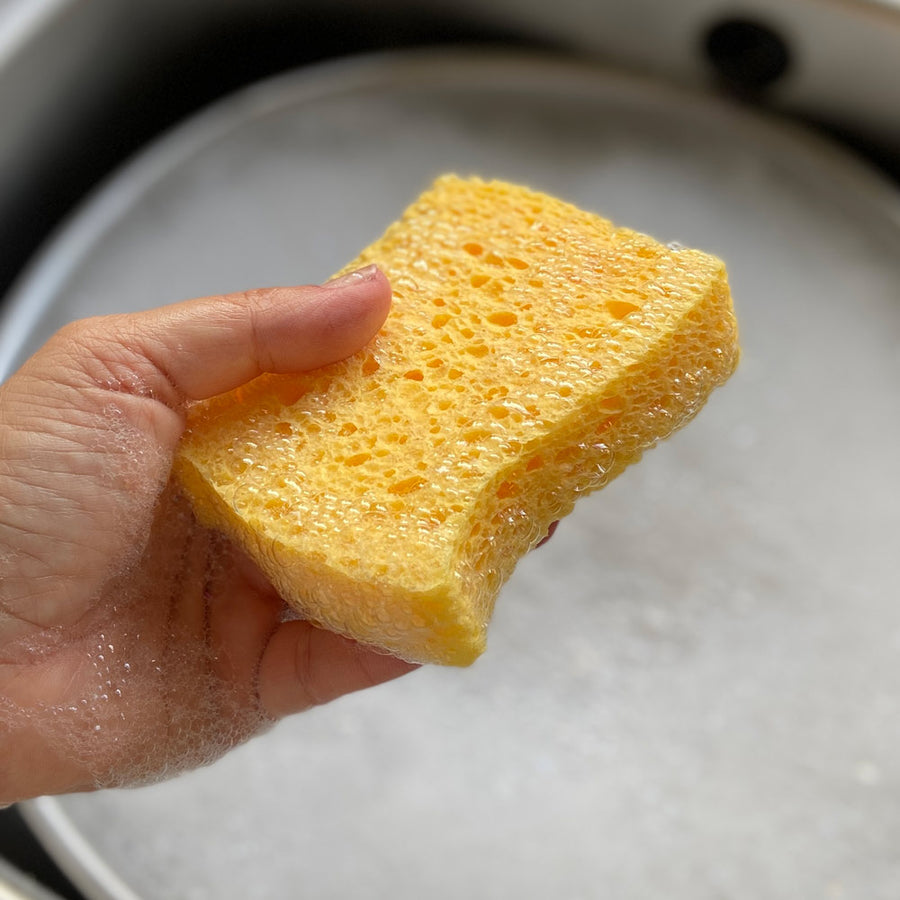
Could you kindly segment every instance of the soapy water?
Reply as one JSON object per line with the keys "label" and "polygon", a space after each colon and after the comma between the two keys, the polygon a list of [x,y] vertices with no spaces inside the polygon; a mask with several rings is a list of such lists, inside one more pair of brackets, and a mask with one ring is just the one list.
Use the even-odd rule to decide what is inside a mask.
{"label": "soapy water", "polygon": [[[68,790],[144,784],[208,763],[270,724],[256,697],[254,648],[223,651],[219,637],[231,590],[247,590],[228,542],[198,525],[188,503],[167,479],[170,456],[140,430],[130,427],[116,408],[108,408],[95,432],[108,463],[101,480],[104,499],[97,502],[98,516],[113,519],[116,532],[109,541],[109,568],[71,581],[72,601],[85,609],[74,623],[17,626],[16,636],[2,647],[0,662],[0,731],[5,732],[11,752],[26,753],[30,767],[45,766],[52,770],[51,790]],[[261,607],[248,602],[248,616],[277,616],[270,597]],[[5,572],[15,563],[15,554],[7,553],[0,565]],[[87,519],[81,541],[90,542],[92,517]],[[79,597],[81,585],[90,585],[90,595]]]}

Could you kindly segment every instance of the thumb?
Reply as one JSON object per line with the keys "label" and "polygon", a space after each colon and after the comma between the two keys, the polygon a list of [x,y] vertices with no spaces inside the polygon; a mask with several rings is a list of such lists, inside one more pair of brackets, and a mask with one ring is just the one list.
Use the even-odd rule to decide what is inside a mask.
{"label": "thumb", "polygon": [[177,410],[185,401],[198,400],[231,390],[265,372],[288,373],[315,368],[346,357],[362,347],[382,325],[390,304],[390,287],[385,276],[374,265],[318,286],[269,288],[196,299],[135,314],[105,316],[74,322],[53,338],[84,385],[151,398]]}

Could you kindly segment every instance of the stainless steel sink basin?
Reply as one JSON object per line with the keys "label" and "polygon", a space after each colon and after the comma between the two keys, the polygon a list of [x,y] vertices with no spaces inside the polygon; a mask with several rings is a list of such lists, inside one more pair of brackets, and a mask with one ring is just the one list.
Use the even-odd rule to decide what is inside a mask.
{"label": "stainless steel sink basin", "polygon": [[[0,0],[0,235],[0,291],[18,279],[14,297],[29,287],[28,261],[92,187],[163,130],[222,95],[273,72],[364,49],[475,41],[546,47],[648,72],[659,80],[697,86],[719,82],[724,74],[711,62],[706,41],[717,24],[735,23],[730,7],[714,0],[661,4],[650,1],[590,4],[569,0],[549,4],[520,0],[500,0],[490,5],[474,0],[382,3],[376,18],[346,0],[320,5],[275,0],[263,16],[254,0],[152,0],[131,4],[107,0],[78,3],[67,0]],[[752,0],[741,4],[741,22],[761,23],[788,48],[789,64],[773,81],[740,93],[742,101],[827,124],[872,154],[888,171],[899,174],[900,80],[896,76],[896,48],[900,43],[900,13],[894,3]],[[37,845],[16,811],[0,812],[0,851],[65,898],[80,896]],[[257,277],[260,268],[294,263],[265,253],[232,261],[234,268],[184,267],[178,289],[190,290],[217,277]],[[635,192],[610,198],[624,212],[662,227],[671,220]],[[642,627],[669,635],[666,651],[677,655],[684,635],[665,613],[648,607]],[[0,868],[0,900],[19,895],[45,900],[46,890]],[[71,806],[83,826],[93,816],[91,801],[78,799]],[[535,779],[547,778],[553,758],[532,758]],[[320,731],[353,729],[340,716],[318,722]],[[717,206],[697,232],[715,236],[715,217],[728,218]],[[865,199],[854,214],[860,222],[880,204]],[[735,453],[754,436],[734,426]],[[693,202],[683,185],[671,193],[687,208]],[[51,317],[68,315],[55,298],[48,301]],[[125,278],[127,261],[113,260],[113,276]],[[435,693],[454,696],[437,675]],[[506,650],[524,637],[512,627]],[[204,194],[198,201],[198,218],[211,200]],[[145,813],[159,814],[149,793]],[[665,165],[652,170],[666,186]],[[58,247],[34,262],[39,270]],[[87,300],[75,298],[76,308],[88,310]],[[20,335],[22,347],[38,334]],[[699,179],[695,189],[702,194],[708,184]],[[586,181],[572,188],[594,191]],[[864,782],[874,769],[857,772]],[[144,227],[135,215],[135,235]],[[207,790],[201,777],[197,797]]]}
{"label": "stainless steel sink basin", "polygon": [[34,836],[17,810],[13,809],[0,810],[0,900],[79,900],[80,895],[58,868]]}

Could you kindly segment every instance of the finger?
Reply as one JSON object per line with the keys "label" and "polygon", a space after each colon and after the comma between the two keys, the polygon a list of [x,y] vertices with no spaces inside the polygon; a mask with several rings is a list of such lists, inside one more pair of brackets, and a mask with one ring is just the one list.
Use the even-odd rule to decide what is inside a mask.
{"label": "finger", "polygon": [[329,702],[343,695],[388,681],[416,669],[417,665],[374,651],[348,639],[318,628],[304,621],[293,621],[282,624],[272,636],[262,658],[258,676],[259,696],[262,707],[268,715],[278,718]]}
{"label": "finger", "polygon": [[319,286],[271,288],[197,299],[132,315],[102,317],[75,324],[73,335],[91,358],[87,366],[117,390],[152,396],[174,407],[186,400],[200,400],[236,388],[264,372],[285,373],[311,369],[342,359],[364,346],[383,324],[390,304],[390,287],[385,276],[375,267],[369,267]]}
{"label": "finger", "polygon": [[558,520],[551,523],[546,534],[535,546],[535,548],[544,546],[553,536],[556,531],[559,524]]}

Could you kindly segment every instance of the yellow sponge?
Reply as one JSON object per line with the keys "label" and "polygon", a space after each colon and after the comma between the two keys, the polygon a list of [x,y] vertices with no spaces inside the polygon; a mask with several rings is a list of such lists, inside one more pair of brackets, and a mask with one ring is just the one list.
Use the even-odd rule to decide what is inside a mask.
{"label": "yellow sponge", "polygon": [[604,485],[655,443],[691,418],[738,362],[737,333],[724,264],[703,252],[668,247],[548,196],[509,184],[444,176],[347,269],[377,262],[394,287],[394,304],[385,327],[368,348],[345,361],[299,376],[262,376],[246,387],[192,408],[176,467],[202,521],[224,530],[250,553],[290,604],[305,616],[328,628],[412,660],[466,666],[482,652],[496,596],[520,557],[547,533],[550,523],[570,512],[577,497]]}

